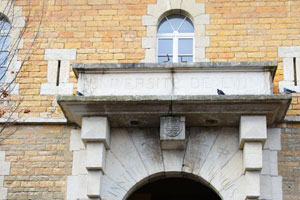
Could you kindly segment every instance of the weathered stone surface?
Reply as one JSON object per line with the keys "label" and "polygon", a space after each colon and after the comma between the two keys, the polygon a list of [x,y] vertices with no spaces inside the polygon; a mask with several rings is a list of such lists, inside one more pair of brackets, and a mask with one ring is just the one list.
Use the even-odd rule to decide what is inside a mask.
{"label": "weathered stone surface", "polygon": [[267,138],[267,127],[266,116],[241,116],[240,123],[239,138],[240,136],[240,148],[243,149],[245,141],[246,142],[261,142],[264,144]]}
{"label": "weathered stone surface", "polygon": [[258,198],[260,195],[260,172],[258,171],[247,171],[245,175],[246,183],[247,192],[246,194],[248,199],[254,198]]}
{"label": "weathered stone surface", "polygon": [[106,156],[106,166],[105,175],[107,176],[114,182],[118,185],[125,190],[129,190],[136,184],[138,180],[135,180],[126,169],[122,164],[115,156],[110,150],[108,150]]}
{"label": "weathered stone surface", "polygon": [[56,84],[57,79],[58,65],[58,61],[50,61],[48,62],[47,75],[47,82],[50,83],[54,83]]}
{"label": "weathered stone surface", "polygon": [[141,129],[136,128],[132,129],[129,129],[129,133],[131,136],[134,144],[137,149],[142,160],[147,170],[151,175],[159,173],[164,171],[162,156],[161,149],[160,151],[159,134],[159,130],[157,129]]}
{"label": "weathered stone surface", "polygon": [[266,142],[264,146],[264,149],[267,149],[277,151],[281,150],[281,129],[277,128],[268,128],[267,131],[267,138]]}
{"label": "weathered stone surface", "polygon": [[189,136],[188,138],[186,151],[184,159],[183,168],[182,170],[186,172],[191,173],[198,174],[201,168],[204,163],[207,156],[220,131],[221,131],[221,128],[204,128],[194,127],[189,129]]}
{"label": "weathered stone surface", "polygon": [[0,176],[5,175],[9,175],[10,174],[10,170],[11,164],[10,162],[4,162],[0,161]]}
{"label": "weathered stone surface", "polygon": [[242,151],[238,151],[226,165],[220,169],[220,170],[211,181],[210,184],[218,191],[220,191],[227,187],[239,178],[243,173],[243,153]]}
{"label": "weathered stone surface", "polygon": [[182,169],[184,155],[184,151],[182,150],[162,150],[163,158],[163,160],[165,172],[169,172],[169,174],[173,172],[180,172]]}
{"label": "weathered stone surface", "polygon": [[160,134],[161,148],[166,150],[170,150],[174,149],[175,150],[184,149],[185,147],[186,138],[185,129],[185,117],[161,117],[160,120],[161,120],[160,125]]}
{"label": "weathered stone surface", "polygon": [[70,61],[68,60],[63,60],[65,61],[61,61],[60,72],[59,82],[62,83],[69,83],[70,71]]}
{"label": "weathered stone surface", "polygon": [[106,148],[109,148],[110,144],[110,129],[108,121],[109,120],[105,117],[85,117],[83,118],[82,119],[82,125],[81,136],[82,140],[87,141],[96,142],[104,142]]}
{"label": "weathered stone surface", "polygon": [[136,181],[140,181],[146,177],[150,176],[149,175],[141,158],[138,151],[135,146],[127,130],[125,129],[111,129],[111,150],[112,152],[117,158],[125,168],[128,172]]}
{"label": "weathered stone surface", "polygon": [[85,148],[84,144],[81,139],[81,130],[73,130],[71,131],[70,140],[70,151],[80,150],[84,150]]}
{"label": "weathered stone surface", "polygon": [[86,169],[86,165],[87,151],[85,150],[81,150],[79,151],[74,151],[73,154],[72,172],[72,175],[86,175],[88,174]]}
{"label": "weathered stone surface", "polygon": [[86,175],[82,175],[80,176],[69,176],[67,179],[67,200],[82,199],[86,199],[87,197],[87,177]]}
{"label": "weathered stone surface", "polygon": [[42,95],[53,95],[57,94],[58,86],[57,88],[56,83],[42,83],[40,93]]}
{"label": "weathered stone surface", "polygon": [[56,88],[58,89],[57,93],[60,95],[73,95],[73,91],[74,85],[73,83],[60,83],[58,87]]}
{"label": "weathered stone surface", "polygon": [[251,171],[255,170],[256,171],[260,171],[262,168],[262,143],[260,142],[246,142],[244,143],[243,156],[243,162],[244,170],[247,171]]}
{"label": "weathered stone surface", "polygon": [[221,132],[219,134],[206,159],[205,162],[201,168],[199,173],[198,175],[210,182],[213,178],[232,157],[238,150],[238,130],[234,128],[222,128]]}
{"label": "weathered stone surface", "polygon": [[104,175],[103,178],[101,190],[101,199],[106,200],[122,200],[125,195],[126,195],[127,191],[123,189],[109,178],[109,177]]}

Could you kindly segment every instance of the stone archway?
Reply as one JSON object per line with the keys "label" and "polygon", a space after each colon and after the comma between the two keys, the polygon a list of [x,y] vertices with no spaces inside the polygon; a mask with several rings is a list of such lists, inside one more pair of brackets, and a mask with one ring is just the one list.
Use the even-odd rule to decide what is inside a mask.
{"label": "stone archway", "polygon": [[196,180],[190,178],[184,177],[162,177],[162,179],[156,179],[145,184],[136,190],[125,199],[128,200],[162,200],[166,199],[181,200],[186,199],[193,200],[204,199],[217,200],[221,200],[217,193],[216,193],[208,186]]}

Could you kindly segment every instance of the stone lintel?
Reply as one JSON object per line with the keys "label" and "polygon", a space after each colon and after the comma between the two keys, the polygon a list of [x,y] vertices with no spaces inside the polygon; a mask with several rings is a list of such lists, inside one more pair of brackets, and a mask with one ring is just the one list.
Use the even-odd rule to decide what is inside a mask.
{"label": "stone lintel", "polygon": [[175,150],[184,149],[185,147],[186,136],[185,133],[185,117],[176,117],[170,116],[168,117],[161,117],[160,120],[160,133],[161,149],[168,150]]}
{"label": "stone lintel", "polygon": [[245,142],[243,152],[243,157],[244,171],[260,171],[262,168],[262,142]]}
{"label": "stone lintel", "polygon": [[83,117],[82,120],[82,133],[81,137],[84,142],[103,142],[106,148],[109,149],[110,143],[110,129],[108,119],[105,117]]}
{"label": "stone lintel", "polygon": [[241,116],[240,121],[240,128],[239,132],[240,142],[240,148],[243,149],[244,147],[245,142],[261,142],[264,144],[267,138],[267,117],[265,116]]}

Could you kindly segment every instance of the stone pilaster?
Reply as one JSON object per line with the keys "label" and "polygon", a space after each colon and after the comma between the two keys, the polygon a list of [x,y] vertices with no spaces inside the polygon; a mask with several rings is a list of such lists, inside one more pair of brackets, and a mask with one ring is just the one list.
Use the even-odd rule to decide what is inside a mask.
{"label": "stone pilaster", "polygon": [[81,138],[85,144],[87,151],[86,168],[88,172],[87,181],[87,196],[90,198],[101,198],[101,193],[100,195],[102,178],[104,173],[105,167],[106,154],[106,150],[109,149],[110,141],[110,130],[108,121],[106,117],[83,117],[82,122],[82,127]]}
{"label": "stone pilaster", "polygon": [[267,127],[266,116],[241,116],[240,122],[239,139],[240,143],[240,147],[243,151],[243,166],[245,177],[248,183],[247,187],[246,198],[249,199],[257,199],[260,195],[260,173],[262,169],[263,165],[263,146],[266,141],[267,137]]}

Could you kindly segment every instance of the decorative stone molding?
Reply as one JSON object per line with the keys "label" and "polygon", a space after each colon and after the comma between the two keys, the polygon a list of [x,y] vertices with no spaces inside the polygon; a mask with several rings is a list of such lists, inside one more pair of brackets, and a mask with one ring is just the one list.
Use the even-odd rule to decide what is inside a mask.
{"label": "decorative stone molding", "polygon": [[287,88],[296,91],[296,92],[300,92],[300,46],[291,46],[289,47],[278,47],[278,56],[283,59],[283,81],[279,81],[279,90],[280,92],[284,92],[284,88]]}
{"label": "decorative stone molding", "polygon": [[[58,94],[65,95],[72,95],[73,93],[74,84],[73,83],[69,83],[70,69],[70,61],[76,59],[76,49],[46,49],[44,59],[48,60],[47,79],[47,83],[43,83],[41,86],[41,95],[54,95]],[[59,77],[59,80],[57,80],[58,78]],[[59,76],[58,75],[59,72]]]}
{"label": "decorative stone molding", "polygon": [[149,4],[147,8],[147,15],[143,16],[142,21],[143,26],[146,26],[146,37],[142,38],[142,46],[145,50],[145,59],[141,62],[148,63],[152,63],[156,62],[156,46],[157,44],[156,39],[157,27],[160,19],[167,14],[176,13],[182,13],[186,14],[190,17],[194,24],[195,30],[195,47],[194,52],[195,62],[208,61],[205,57],[205,48],[209,46],[210,42],[209,37],[205,35],[205,25],[210,24],[210,16],[207,14],[205,14],[205,3],[198,3],[194,0],[157,0],[157,4]]}
{"label": "decorative stone molding", "polygon": [[[0,2],[0,13],[5,15],[9,20],[11,24],[12,28],[10,31],[9,35],[10,39],[9,51],[11,52],[9,55],[8,60],[11,60],[9,67],[6,72],[6,76],[5,83],[1,83],[3,84],[7,83],[8,84],[12,82],[20,69],[23,62],[18,60],[18,50],[23,48],[24,44],[24,40],[21,38],[19,38],[23,28],[25,27],[25,23],[26,19],[23,15],[23,10],[21,6],[14,6],[14,1],[10,1],[4,0]],[[10,94],[17,95],[19,91],[19,84],[15,83],[14,83],[10,85],[9,92]]]}
{"label": "decorative stone molding", "polygon": [[5,200],[7,199],[7,195],[8,189],[6,188],[4,188],[4,176],[9,175],[10,173],[10,162],[5,162],[5,153],[4,151],[0,151],[0,200]]}

